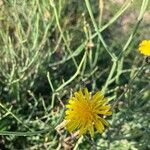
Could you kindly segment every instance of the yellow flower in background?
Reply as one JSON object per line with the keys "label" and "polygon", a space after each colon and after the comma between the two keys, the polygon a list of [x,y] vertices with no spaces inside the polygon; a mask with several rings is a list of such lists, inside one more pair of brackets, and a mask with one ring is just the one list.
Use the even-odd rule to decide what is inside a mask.
{"label": "yellow flower in background", "polygon": [[145,40],[141,42],[139,46],[139,51],[146,56],[150,56],[150,40]]}
{"label": "yellow flower in background", "polygon": [[95,130],[97,130],[99,133],[103,133],[105,129],[105,126],[109,126],[109,123],[102,117],[105,116],[110,115],[112,114],[110,105],[106,104],[108,103],[107,97],[106,99],[100,91],[98,92],[93,96],[90,95],[87,88],[86,89],[85,87],[84,92],[80,90],[80,91],[74,93],[74,96],[69,99],[69,104],[67,105],[66,106],[67,109],[65,113],[66,114],[65,118],[66,122],[66,127],[69,132],[76,131],[74,130],[79,130],[79,135],[82,135],[89,131],[92,138],[94,135]]}

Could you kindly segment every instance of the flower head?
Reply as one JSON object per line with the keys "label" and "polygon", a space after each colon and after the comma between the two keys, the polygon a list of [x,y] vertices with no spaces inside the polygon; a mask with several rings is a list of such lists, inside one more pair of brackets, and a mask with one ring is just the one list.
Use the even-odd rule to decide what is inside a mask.
{"label": "flower head", "polygon": [[67,123],[66,122],[66,127],[69,132],[71,132],[75,130],[79,130],[79,135],[81,135],[89,131],[92,138],[94,135],[94,130],[96,130],[100,133],[104,132],[105,126],[109,126],[109,123],[102,117],[104,116],[111,115],[112,113],[110,109],[111,108],[110,105],[106,104],[108,103],[108,101],[103,95],[100,91],[98,92],[93,96],[90,95],[87,88],[86,89],[85,87],[84,92],[80,90],[79,92],[75,92],[74,96],[69,99],[69,104],[67,105],[66,106],[67,109],[65,113],[66,113],[65,119]]}
{"label": "flower head", "polygon": [[150,40],[146,40],[142,41],[139,45],[139,51],[146,56],[150,56]]}

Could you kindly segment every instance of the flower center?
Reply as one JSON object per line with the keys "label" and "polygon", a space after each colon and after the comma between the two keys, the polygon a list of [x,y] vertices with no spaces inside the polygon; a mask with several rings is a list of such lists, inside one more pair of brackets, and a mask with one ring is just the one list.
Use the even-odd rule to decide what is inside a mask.
{"label": "flower center", "polygon": [[91,121],[93,117],[92,116],[92,110],[89,103],[85,102],[87,103],[84,103],[82,106],[81,104],[78,110],[79,112],[79,117],[83,118],[81,119],[87,121]]}

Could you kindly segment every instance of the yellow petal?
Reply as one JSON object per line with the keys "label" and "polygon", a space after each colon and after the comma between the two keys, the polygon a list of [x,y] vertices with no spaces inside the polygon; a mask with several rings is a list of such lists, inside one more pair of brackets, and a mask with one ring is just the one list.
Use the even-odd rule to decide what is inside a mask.
{"label": "yellow petal", "polygon": [[84,99],[84,96],[81,90],[80,89],[79,94],[81,99]]}
{"label": "yellow petal", "polygon": [[88,100],[89,102],[90,98],[90,93],[89,93],[87,88],[85,88],[84,91],[86,100]]}
{"label": "yellow petal", "polygon": [[100,111],[99,110],[95,112],[98,114],[102,114],[104,115],[108,112],[104,110]]}
{"label": "yellow petal", "polygon": [[109,116],[110,115],[112,115],[112,111],[109,111],[104,114]]}
{"label": "yellow petal", "polygon": [[87,127],[83,125],[80,127],[79,134],[80,135],[84,135],[82,134],[86,133],[87,129]]}
{"label": "yellow petal", "polygon": [[95,124],[95,126],[98,132],[103,133],[104,128],[103,124],[99,121],[98,120]]}
{"label": "yellow petal", "polygon": [[79,123],[78,125],[78,123],[74,121],[70,121],[67,125],[68,126],[66,126],[68,131],[71,132],[75,130],[77,128],[78,128]]}
{"label": "yellow petal", "polygon": [[103,100],[98,103],[94,106],[94,109],[97,109],[103,105],[106,105],[108,103],[108,99],[104,98]]}
{"label": "yellow petal", "polygon": [[75,92],[74,96],[75,94],[75,98],[78,98],[76,99],[80,101],[81,98],[79,93],[77,92]]}
{"label": "yellow petal", "polygon": [[110,110],[111,106],[110,108],[110,105],[104,105],[106,106],[102,106],[98,109],[101,110],[108,110],[106,111]]}
{"label": "yellow petal", "polygon": [[93,102],[95,102],[103,100],[104,97],[102,93],[100,91],[96,93],[93,97]]}
{"label": "yellow petal", "polygon": [[100,117],[99,118],[99,119],[104,125],[109,126],[109,123],[104,119]]}
{"label": "yellow petal", "polygon": [[146,56],[150,56],[150,40],[145,40],[141,42],[139,46],[139,51]]}
{"label": "yellow petal", "polygon": [[90,134],[92,138],[94,135],[94,128],[92,124],[89,128]]}

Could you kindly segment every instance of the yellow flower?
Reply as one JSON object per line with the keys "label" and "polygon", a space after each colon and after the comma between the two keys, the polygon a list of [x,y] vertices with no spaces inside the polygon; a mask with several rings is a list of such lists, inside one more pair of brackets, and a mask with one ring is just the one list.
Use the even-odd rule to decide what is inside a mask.
{"label": "yellow flower", "polygon": [[65,113],[66,114],[65,118],[66,122],[66,127],[69,132],[76,131],[74,130],[79,130],[79,135],[82,135],[89,131],[92,138],[94,135],[95,130],[96,130],[100,133],[103,133],[105,129],[105,126],[109,126],[109,123],[102,117],[105,116],[110,115],[112,114],[110,105],[106,104],[108,103],[107,97],[106,99],[100,91],[98,92],[93,96],[90,95],[87,88],[85,88],[83,93],[81,90],[77,92],[75,92],[74,96],[69,99],[69,104],[67,105],[66,106],[67,109]]}
{"label": "yellow flower", "polygon": [[146,56],[150,56],[150,40],[145,40],[141,42],[139,46],[139,51]]}

